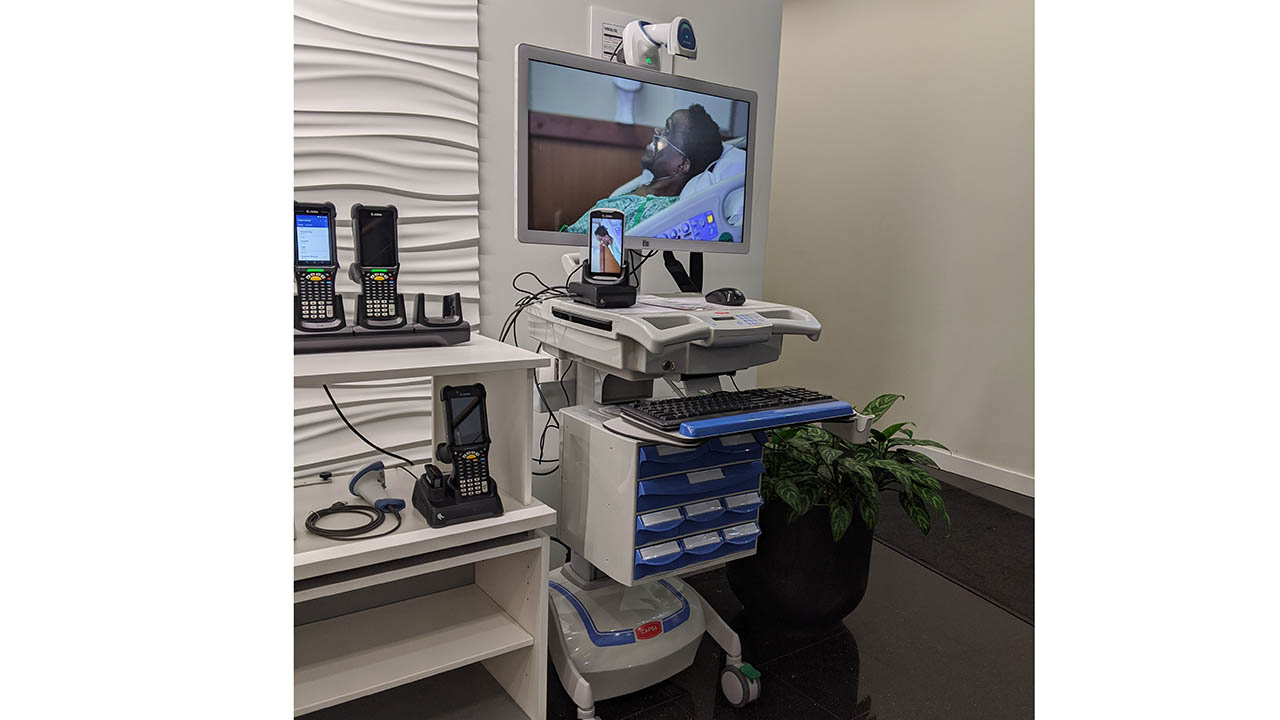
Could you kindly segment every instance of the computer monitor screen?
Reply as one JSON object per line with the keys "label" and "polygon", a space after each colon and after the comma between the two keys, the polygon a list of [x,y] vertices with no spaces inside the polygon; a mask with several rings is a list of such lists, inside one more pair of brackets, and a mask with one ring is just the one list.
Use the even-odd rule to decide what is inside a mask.
{"label": "computer monitor screen", "polygon": [[561,52],[523,45],[518,47],[517,190],[517,237],[523,242],[586,246],[591,231],[589,215],[593,208],[617,209],[625,213],[625,247],[629,249],[666,249],[740,253],[748,251],[754,155],[755,92]]}

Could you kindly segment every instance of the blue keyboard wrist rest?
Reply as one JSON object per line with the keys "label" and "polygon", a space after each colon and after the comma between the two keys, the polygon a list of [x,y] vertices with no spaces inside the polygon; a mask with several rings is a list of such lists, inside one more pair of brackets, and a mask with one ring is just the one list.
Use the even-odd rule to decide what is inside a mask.
{"label": "blue keyboard wrist rest", "polygon": [[682,422],[677,434],[690,438],[702,438],[768,428],[807,423],[851,416],[855,411],[849,403],[841,401],[831,401],[809,405],[754,411],[733,415]]}

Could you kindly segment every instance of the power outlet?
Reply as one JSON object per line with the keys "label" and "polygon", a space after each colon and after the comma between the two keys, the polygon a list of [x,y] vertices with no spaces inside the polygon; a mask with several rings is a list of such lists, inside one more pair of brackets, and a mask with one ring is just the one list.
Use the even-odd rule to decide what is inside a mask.
{"label": "power outlet", "polygon": [[[590,9],[590,25],[589,30],[590,56],[608,61],[615,60],[614,53],[621,41],[623,29],[629,22],[636,19],[647,20],[643,18],[636,18],[634,13],[606,8],[592,5]],[[663,72],[674,73],[674,58],[668,55],[663,57]]]}

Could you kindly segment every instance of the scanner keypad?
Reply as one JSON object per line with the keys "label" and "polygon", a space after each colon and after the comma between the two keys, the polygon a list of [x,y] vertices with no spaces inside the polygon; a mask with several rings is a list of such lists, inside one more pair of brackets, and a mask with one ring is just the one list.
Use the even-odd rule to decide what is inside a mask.
{"label": "scanner keypad", "polygon": [[334,280],[332,274],[324,272],[300,272],[298,276],[299,300],[303,320],[316,321],[332,320],[335,316],[334,307]]}
{"label": "scanner keypad", "polygon": [[463,451],[455,461],[454,466],[454,476],[460,496],[464,498],[485,495],[489,493],[491,481],[487,459],[487,451],[480,449]]}
{"label": "scanner keypad", "polygon": [[362,285],[365,301],[365,313],[367,317],[377,319],[397,318],[397,299],[396,276],[393,272],[362,270]]}

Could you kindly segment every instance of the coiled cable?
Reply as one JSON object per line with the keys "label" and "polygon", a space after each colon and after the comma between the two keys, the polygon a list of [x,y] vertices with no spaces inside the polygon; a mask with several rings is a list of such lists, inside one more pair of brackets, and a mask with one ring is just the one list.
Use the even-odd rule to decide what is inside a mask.
{"label": "coiled cable", "polygon": [[[313,511],[306,517],[305,526],[307,531],[325,538],[336,540],[361,540],[379,537],[390,534],[400,527],[402,520],[398,510],[383,511],[368,505],[349,505],[340,501],[328,507]],[[322,518],[340,514],[360,514],[369,520],[362,526],[332,529],[320,527],[317,522]],[[386,531],[373,535],[364,535],[383,525],[387,514],[395,515],[395,525]]]}

